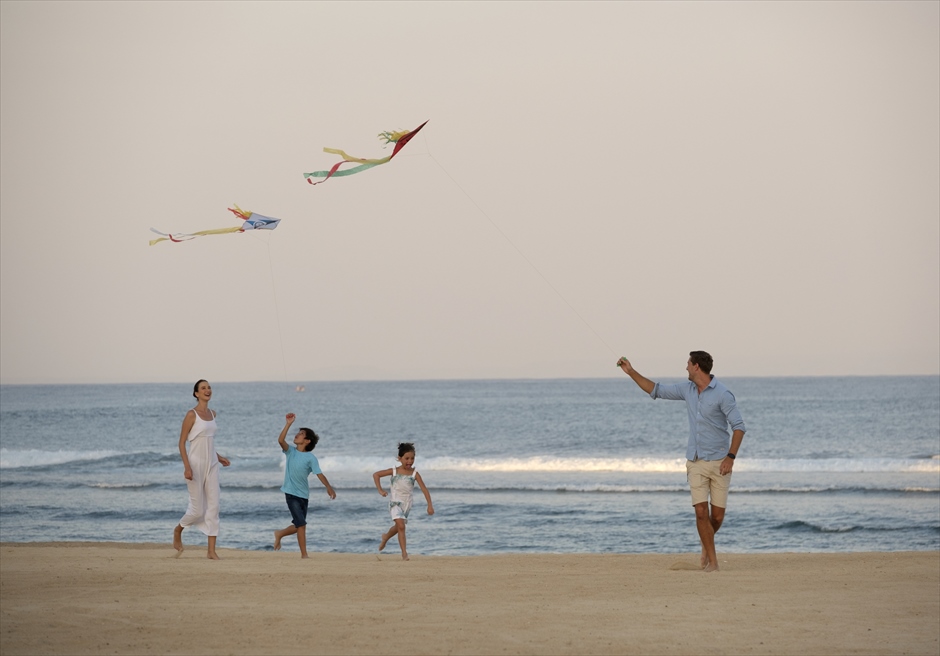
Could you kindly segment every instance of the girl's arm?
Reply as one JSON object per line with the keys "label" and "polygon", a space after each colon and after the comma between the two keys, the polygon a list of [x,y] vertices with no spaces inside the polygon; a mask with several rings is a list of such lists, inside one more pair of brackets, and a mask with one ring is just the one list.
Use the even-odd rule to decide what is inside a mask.
{"label": "girl's arm", "polygon": [[179,441],[179,449],[184,467],[184,478],[188,480],[193,480],[193,475],[188,458],[188,454],[186,448],[186,443],[188,435],[192,428],[195,422],[195,411],[189,410],[185,416],[182,425]]}
{"label": "girl's arm", "polygon": [[418,484],[427,501],[428,505],[428,514],[433,516],[434,512],[432,503],[431,496],[422,479],[418,472],[416,475],[416,481]]}
{"label": "girl's arm", "polygon": [[321,473],[316,475],[320,481],[326,488],[328,496],[332,499],[336,499],[336,494],[334,490],[331,486],[326,477]]}
{"label": "girl's arm", "polygon": [[389,469],[383,470],[378,471],[373,474],[374,483],[380,494],[383,497],[387,496],[387,492],[381,487],[380,479],[386,476],[390,476],[392,474],[392,470],[390,467]]}
{"label": "girl's arm", "polygon": [[295,413],[288,413],[285,418],[286,422],[284,427],[281,432],[279,436],[278,441],[282,451],[287,451],[289,447],[287,443],[286,438],[289,428],[295,420]]}

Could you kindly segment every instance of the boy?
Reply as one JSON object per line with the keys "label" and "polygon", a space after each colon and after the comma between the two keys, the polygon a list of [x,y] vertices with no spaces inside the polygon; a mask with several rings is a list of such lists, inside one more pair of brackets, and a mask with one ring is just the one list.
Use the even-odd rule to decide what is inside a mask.
{"label": "boy", "polygon": [[286,440],[287,433],[295,418],[294,413],[287,413],[286,423],[278,439],[279,445],[286,456],[285,479],[281,491],[285,493],[286,501],[292,517],[292,524],[284,529],[274,531],[274,551],[280,550],[281,539],[296,533],[302,558],[308,558],[306,547],[306,518],[309,494],[308,477],[310,473],[314,473],[325,487],[329,498],[336,499],[336,493],[320,470],[317,458],[312,453],[319,439],[315,432],[308,428],[300,428],[293,441],[296,448],[290,448]]}

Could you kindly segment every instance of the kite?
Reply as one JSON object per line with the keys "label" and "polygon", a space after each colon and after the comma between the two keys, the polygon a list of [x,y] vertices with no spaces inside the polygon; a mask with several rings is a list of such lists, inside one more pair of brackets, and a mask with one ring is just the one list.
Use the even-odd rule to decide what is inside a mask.
{"label": "kite", "polygon": [[152,246],[162,241],[182,242],[208,235],[242,232],[249,230],[272,230],[276,228],[281,219],[270,218],[256,213],[243,211],[236,204],[234,209],[226,208],[243,221],[242,225],[225,228],[206,230],[193,233],[163,233],[151,227],[151,231],[161,236],[161,238],[152,240],[148,243]]}
{"label": "kite", "polygon": [[[318,171],[303,174],[307,182],[313,185],[321,183],[332,177],[348,176],[388,162],[423,128],[427,120],[415,129],[411,131],[383,132],[378,135],[379,139],[384,139],[386,144],[395,143],[394,151],[389,156],[378,159],[368,159],[352,157],[340,149],[324,148],[324,152],[339,155],[344,158],[327,171]],[[344,170],[339,170],[342,165],[347,163],[357,163],[360,165]],[[324,178],[315,182],[311,178]]]}

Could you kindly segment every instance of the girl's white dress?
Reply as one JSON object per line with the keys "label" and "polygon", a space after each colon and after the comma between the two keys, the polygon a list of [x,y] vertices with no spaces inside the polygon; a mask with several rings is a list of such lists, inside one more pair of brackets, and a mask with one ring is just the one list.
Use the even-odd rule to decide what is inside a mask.
{"label": "girl's white dress", "polygon": [[393,520],[401,519],[406,522],[413,503],[413,492],[417,474],[417,470],[415,470],[409,475],[397,473],[397,468],[393,468],[390,480],[389,507],[390,516]]}
{"label": "girl's white dress", "polygon": [[219,477],[219,469],[220,465],[214,444],[214,436],[217,430],[215,415],[210,409],[213,417],[211,421],[203,420],[195,410],[196,419],[187,438],[188,446],[188,457],[193,476],[192,480],[186,480],[190,498],[187,510],[179,524],[184,527],[193,526],[209,536],[217,536],[219,531],[220,490]]}

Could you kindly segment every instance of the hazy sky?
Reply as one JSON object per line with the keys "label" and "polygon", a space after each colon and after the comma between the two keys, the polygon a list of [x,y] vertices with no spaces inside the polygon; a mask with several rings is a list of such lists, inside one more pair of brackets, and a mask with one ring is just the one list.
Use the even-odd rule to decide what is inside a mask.
{"label": "hazy sky", "polygon": [[[613,364],[623,354],[645,375],[682,377],[689,349],[712,352],[718,376],[937,374],[940,370],[940,3],[934,2],[518,2],[262,2],[4,2],[0,3],[0,183],[0,383],[210,381],[622,376]],[[413,128],[427,119],[427,127],[388,165],[313,187],[301,173],[329,168],[337,159],[321,150],[333,146],[360,157],[386,156],[377,132]],[[150,228],[185,233],[236,224],[226,208],[234,205],[282,220],[279,229],[149,246]]]}

